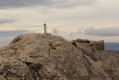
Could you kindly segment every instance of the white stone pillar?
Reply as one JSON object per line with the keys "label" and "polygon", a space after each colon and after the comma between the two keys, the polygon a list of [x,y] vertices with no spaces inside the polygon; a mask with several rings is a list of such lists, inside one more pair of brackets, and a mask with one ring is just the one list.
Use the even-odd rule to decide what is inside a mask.
{"label": "white stone pillar", "polygon": [[44,25],[44,33],[47,33],[47,27],[45,22]]}

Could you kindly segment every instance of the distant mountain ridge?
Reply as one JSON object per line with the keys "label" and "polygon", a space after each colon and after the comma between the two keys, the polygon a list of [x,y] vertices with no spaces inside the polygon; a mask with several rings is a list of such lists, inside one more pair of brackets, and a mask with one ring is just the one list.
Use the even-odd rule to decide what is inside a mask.
{"label": "distant mountain ridge", "polygon": [[105,50],[119,50],[119,43],[110,42],[109,44],[109,42],[105,42]]}
{"label": "distant mountain ridge", "polygon": [[119,43],[110,42],[112,43],[106,42],[105,45],[105,49],[108,53],[115,54],[119,54]]}

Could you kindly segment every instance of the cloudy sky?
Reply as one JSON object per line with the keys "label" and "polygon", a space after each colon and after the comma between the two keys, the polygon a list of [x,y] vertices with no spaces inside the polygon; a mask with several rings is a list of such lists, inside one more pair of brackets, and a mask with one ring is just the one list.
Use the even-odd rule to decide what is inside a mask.
{"label": "cloudy sky", "polygon": [[107,42],[119,42],[119,0],[0,0],[0,46],[2,46],[6,45],[16,36],[20,34],[29,33],[33,33],[37,32],[39,33],[43,33],[43,24],[46,23],[47,23],[48,28],[48,32],[53,34],[60,35],[69,40],[80,38],[86,39],[97,40],[104,40]]}

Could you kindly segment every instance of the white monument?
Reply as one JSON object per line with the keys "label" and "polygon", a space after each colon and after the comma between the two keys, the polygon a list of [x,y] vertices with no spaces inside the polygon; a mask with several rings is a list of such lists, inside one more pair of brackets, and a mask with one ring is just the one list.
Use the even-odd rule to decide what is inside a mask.
{"label": "white monument", "polygon": [[44,25],[44,33],[47,33],[47,27],[45,22]]}

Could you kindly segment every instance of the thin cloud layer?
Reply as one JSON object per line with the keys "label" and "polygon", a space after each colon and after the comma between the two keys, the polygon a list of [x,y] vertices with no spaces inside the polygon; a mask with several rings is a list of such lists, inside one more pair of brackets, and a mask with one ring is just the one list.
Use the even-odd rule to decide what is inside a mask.
{"label": "thin cloud layer", "polygon": [[19,20],[17,19],[0,19],[0,24],[6,24],[16,22]]}
{"label": "thin cloud layer", "polygon": [[21,34],[29,32],[30,31],[24,30],[18,30],[16,31],[0,31],[0,37],[14,37],[20,34]]}
{"label": "thin cloud layer", "polygon": [[100,28],[102,29],[89,28],[85,30],[85,34],[88,35],[98,36],[105,37],[115,36],[119,36],[119,27],[111,27],[107,28]]}
{"label": "thin cloud layer", "polygon": [[0,0],[0,8],[4,9],[5,8],[18,8],[32,6],[39,6],[50,7],[48,6],[53,7],[59,7],[59,8],[63,7],[67,7],[79,5],[89,5],[94,3],[96,1],[94,0],[89,0],[91,1],[87,0],[80,0],[76,1],[72,0]]}
{"label": "thin cloud layer", "polygon": [[29,6],[38,5],[47,5],[52,3],[52,1],[50,0],[0,0],[0,8],[16,8]]}

